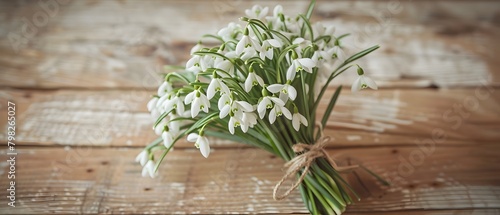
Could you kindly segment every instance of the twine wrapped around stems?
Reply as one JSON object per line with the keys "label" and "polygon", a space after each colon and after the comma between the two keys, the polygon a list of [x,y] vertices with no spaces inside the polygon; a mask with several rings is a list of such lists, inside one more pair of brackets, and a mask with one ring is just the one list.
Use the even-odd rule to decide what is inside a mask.
{"label": "twine wrapped around stems", "polygon": [[[283,167],[288,168],[285,174],[280,181],[276,184],[273,192],[273,196],[274,200],[281,200],[285,198],[302,183],[305,177],[308,172],[311,165],[315,159],[322,157],[326,158],[327,160],[332,166],[336,171],[344,171],[356,168],[359,166],[357,165],[347,166],[343,167],[339,167],[333,159],[329,156],[327,152],[324,148],[330,140],[330,137],[326,137],[322,136],[316,143],[311,145],[307,144],[299,143],[292,146],[293,151],[296,153],[301,153],[291,160],[287,162]],[[282,185],[286,180],[294,175],[299,172],[303,167],[304,169],[302,173],[296,182],[281,195],[278,194],[278,191]]]}

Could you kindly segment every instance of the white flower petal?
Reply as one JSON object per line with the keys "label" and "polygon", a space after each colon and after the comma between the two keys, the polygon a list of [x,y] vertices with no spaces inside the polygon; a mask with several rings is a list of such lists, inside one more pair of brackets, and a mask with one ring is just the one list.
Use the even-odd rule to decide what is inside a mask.
{"label": "white flower petal", "polygon": [[231,106],[228,105],[224,106],[221,110],[220,108],[220,112],[219,117],[222,119],[226,117],[229,113],[230,109],[230,107]]}
{"label": "white flower petal", "polygon": [[270,92],[274,93],[278,93],[279,92],[283,89],[284,85],[280,84],[273,84],[267,87],[267,88]]}
{"label": "white flower petal", "polygon": [[248,92],[250,91],[253,86],[252,74],[254,73],[249,73],[249,74],[246,80],[245,81],[245,91]]}
{"label": "white flower petal", "polygon": [[207,95],[208,99],[214,98],[212,97],[214,96],[216,92],[216,88],[219,87],[220,87],[217,81],[217,79],[212,79],[207,89]]}
{"label": "white flower petal", "polygon": [[289,96],[291,100],[295,100],[296,96],[297,96],[297,92],[295,88],[292,86],[288,85],[287,91]]}
{"label": "white flower petal", "polygon": [[358,77],[354,82],[351,87],[351,91],[354,92],[358,92],[360,90],[362,85],[361,80],[362,82],[362,76],[358,76]]}
{"label": "white flower petal", "polygon": [[308,121],[307,120],[304,116],[300,115],[300,121],[304,126],[308,126]]}
{"label": "white flower petal", "polygon": [[191,133],[187,136],[187,140],[190,142],[196,142],[199,136],[199,135],[195,133]]}
{"label": "white flower petal", "polygon": [[372,89],[377,90],[378,88],[375,82],[369,77],[365,76],[364,79],[365,84]]}
{"label": "white flower petal", "polygon": [[296,113],[295,113],[292,118],[292,122],[293,128],[297,131],[299,131],[300,127],[300,120],[298,115],[300,114]]}
{"label": "white flower petal", "polygon": [[274,109],[270,111],[269,116],[269,121],[272,125],[275,121],[276,119],[276,108],[277,107],[273,108]]}
{"label": "white flower petal", "polygon": [[147,104],[147,108],[149,112],[150,110],[150,112],[155,108],[157,103],[159,99],[156,97],[152,98]]}
{"label": "white flower petal", "polygon": [[206,137],[200,137],[198,143],[201,154],[207,159],[210,153],[210,148],[208,140]]}
{"label": "white flower petal", "polygon": [[292,120],[292,115],[290,111],[285,107],[282,107],[281,110],[284,116],[290,120]]}
{"label": "white flower petal", "polygon": [[280,41],[279,41],[276,39],[270,39],[268,40],[267,40],[270,45],[277,48],[281,47],[281,45]]}
{"label": "white flower petal", "polygon": [[191,106],[191,117],[194,118],[199,114],[201,103],[200,105],[200,100],[199,98],[195,98]]}

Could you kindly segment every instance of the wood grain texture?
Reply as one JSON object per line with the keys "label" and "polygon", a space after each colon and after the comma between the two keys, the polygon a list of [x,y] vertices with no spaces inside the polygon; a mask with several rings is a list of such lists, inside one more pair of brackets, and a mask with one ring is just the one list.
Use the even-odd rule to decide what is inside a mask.
{"label": "wood grain texture", "polygon": [[[500,140],[500,92],[497,88],[482,87],[467,89],[441,90],[432,89],[363,91],[354,95],[346,90],[342,93],[325,129],[325,134],[334,138],[332,145],[339,147],[356,146],[372,146],[408,144],[412,145],[429,141],[440,144],[465,145],[484,143],[497,144]],[[120,90],[104,91],[58,90],[41,91],[24,90],[3,91],[0,102],[3,106],[0,112],[6,115],[6,104],[9,99],[17,104],[17,139],[21,144],[38,145],[80,145],[103,146],[142,146],[157,138],[151,128],[154,121],[146,110],[145,105],[153,92],[149,91]],[[6,118],[0,118],[0,141],[6,140]],[[212,139],[214,146],[226,147],[235,145],[227,141]],[[318,115],[321,117],[327,101],[320,103]],[[192,147],[192,143],[181,141],[177,147]],[[334,91],[333,87],[324,95],[328,99]]]}
{"label": "wood grain texture", "polygon": [[[272,188],[282,175],[282,161],[259,149],[227,149],[215,150],[206,161],[197,150],[176,150],[168,155],[158,177],[154,179],[140,177],[141,167],[132,161],[140,149],[114,148],[71,147],[66,149],[47,147],[40,148],[24,147],[19,152],[17,163],[17,191],[18,207],[12,209],[6,206],[6,198],[0,198],[0,212],[17,214],[36,213],[83,213],[87,214],[106,213],[172,213],[176,212],[197,213],[302,213],[306,212],[298,192],[294,192],[289,198],[280,202],[272,200]],[[348,208],[348,212],[391,211],[410,212],[414,210],[439,210],[477,209],[493,209],[488,212],[495,213],[500,207],[500,178],[499,171],[498,145],[483,145],[479,147],[474,146],[454,147],[437,147],[433,153],[423,156],[421,160],[412,160],[415,153],[422,152],[418,147],[383,147],[375,148],[328,150],[343,165],[350,163],[362,163],[391,181],[392,187],[382,186],[362,171],[345,175],[359,193],[363,200]],[[400,166],[414,164],[410,172]],[[7,166],[1,166],[3,176],[8,171]],[[6,184],[6,177],[0,177],[0,184]],[[0,159],[6,159],[5,152],[1,151]]]}
{"label": "wood grain texture", "polygon": [[[166,64],[183,64],[188,58],[188,51],[204,33],[212,33],[244,15],[244,9],[256,4],[271,6],[278,3],[283,5],[286,13],[295,14],[304,11],[308,1],[282,1],[276,2],[260,1],[71,1],[61,6],[46,23],[35,28],[33,36],[21,33],[26,20],[31,20],[37,12],[43,11],[36,1],[1,1],[0,8],[1,19],[0,28],[0,86],[52,88],[119,88],[154,89],[161,80],[162,66]],[[496,85],[500,84],[500,65],[495,51],[500,48],[496,38],[500,37],[499,18],[500,10],[496,1],[402,1],[319,1],[313,20],[335,25],[337,34],[352,33],[346,42],[354,52],[379,43],[383,48],[360,62],[382,87],[422,87],[437,86],[446,88],[459,86]],[[353,71],[338,79],[336,84],[351,84],[356,75]],[[16,43],[13,35],[25,35],[21,43]]]}

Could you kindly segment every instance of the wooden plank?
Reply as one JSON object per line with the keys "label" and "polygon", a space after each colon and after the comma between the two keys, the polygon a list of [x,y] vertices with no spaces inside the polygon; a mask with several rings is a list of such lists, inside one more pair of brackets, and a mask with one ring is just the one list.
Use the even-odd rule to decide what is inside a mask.
{"label": "wooden plank", "polygon": [[[460,144],[497,143],[500,139],[500,116],[498,111],[500,107],[500,92],[494,88],[483,87],[474,89],[437,90],[433,89],[413,90],[394,90],[364,91],[353,95],[347,90],[343,91],[325,129],[325,134],[332,137],[336,147],[353,146],[373,146],[423,143],[428,142],[439,144]],[[3,90],[0,99],[0,114],[6,116],[6,105],[9,100],[16,103],[17,127],[17,141],[22,144],[116,146],[143,146],[157,137],[151,129],[153,121],[145,107],[152,91],[126,90],[97,91],[63,90],[38,91],[28,90]],[[6,140],[6,118],[0,118],[0,141]],[[230,142],[213,139],[214,145],[222,147],[235,146]],[[177,147],[192,147],[192,143],[181,141]],[[326,105],[326,99],[319,105],[319,118]],[[330,98],[335,88],[327,90],[324,98]]]}
{"label": "wooden plank", "polygon": [[[168,155],[158,177],[154,179],[140,177],[141,167],[132,161],[140,149],[114,148],[73,147],[67,149],[50,147],[21,147],[16,162],[16,208],[7,207],[7,198],[0,198],[0,212],[4,214],[61,213],[172,213],[176,212],[197,213],[302,213],[306,212],[298,192],[294,192],[288,199],[279,202],[272,200],[272,188],[282,175],[282,161],[261,150],[255,149],[215,149],[207,160],[201,156],[197,150],[176,150]],[[490,209],[494,212],[500,208],[500,169],[498,152],[500,145],[488,145],[456,147],[436,147],[435,151],[427,156],[417,147],[387,147],[328,150],[343,166],[347,163],[363,163],[369,168],[392,181],[392,187],[386,187],[359,171],[344,175],[351,181],[363,200],[348,208],[349,213],[381,211],[405,212],[416,210],[429,210]],[[4,185],[8,183],[6,175],[9,167],[3,162],[0,183]],[[7,159],[3,150],[0,159]],[[422,154],[421,160],[413,154]],[[360,184],[357,177],[366,183]],[[402,166],[411,165],[409,170]]]}
{"label": "wooden plank", "polygon": [[[4,16],[0,26],[0,86],[54,88],[125,88],[152,89],[158,86],[163,64],[183,64],[187,60],[190,47],[205,33],[214,33],[231,21],[235,21],[244,14],[243,10],[255,4],[270,6],[278,3],[283,5],[287,13],[293,14],[301,12],[307,7],[307,1],[250,1],[73,1],[65,5],[59,5],[59,9],[45,24],[38,27],[35,36],[29,37],[16,52],[10,34],[21,34],[24,19],[30,20],[38,12],[43,11],[36,1],[21,2],[15,1],[1,1],[0,11]],[[354,51],[379,43],[383,48],[361,62],[382,87],[436,87],[475,86],[482,84],[500,85],[500,66],[495,53],[500,47],[496,40],[500,35],[498,21],[499,7],[496,1],[404,1],[320,1],[313,19],[335,25],[338,33],[352,32],[346,44],[350,43]],[[349,85],[357,75],[353,72],[339,78],[336,84]]]}

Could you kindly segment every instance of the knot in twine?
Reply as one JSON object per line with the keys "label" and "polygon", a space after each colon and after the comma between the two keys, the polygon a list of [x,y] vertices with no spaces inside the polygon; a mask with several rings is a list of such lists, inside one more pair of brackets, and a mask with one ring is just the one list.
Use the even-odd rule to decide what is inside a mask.
{"label": "knot in twine", "polygon": [[[293,151],[296,153],[300,153],[296,157],[289,161],[283,166],[287,169],[285,174],[280,181],[276,184],[273,192],[273,196],[274,200],[281,200],[287,197],[291,192],[297,188],[304,179],[309,170],[312,163],[315,159],[322,157],[326,158],[335,170],[339,171],[343,171],[359,167],[356,165],[343,167],[339,167],[336,163],[328,154],[324,147],[331,139],[328,137],[321,137],[316,143],[311,145],[307,144],[299,143],[292,146]],[[295,183],[281,195],[278,195],[278,191],[284,182],[289,178],[299,172],[303,168],[304,168],[303,172]]]}

